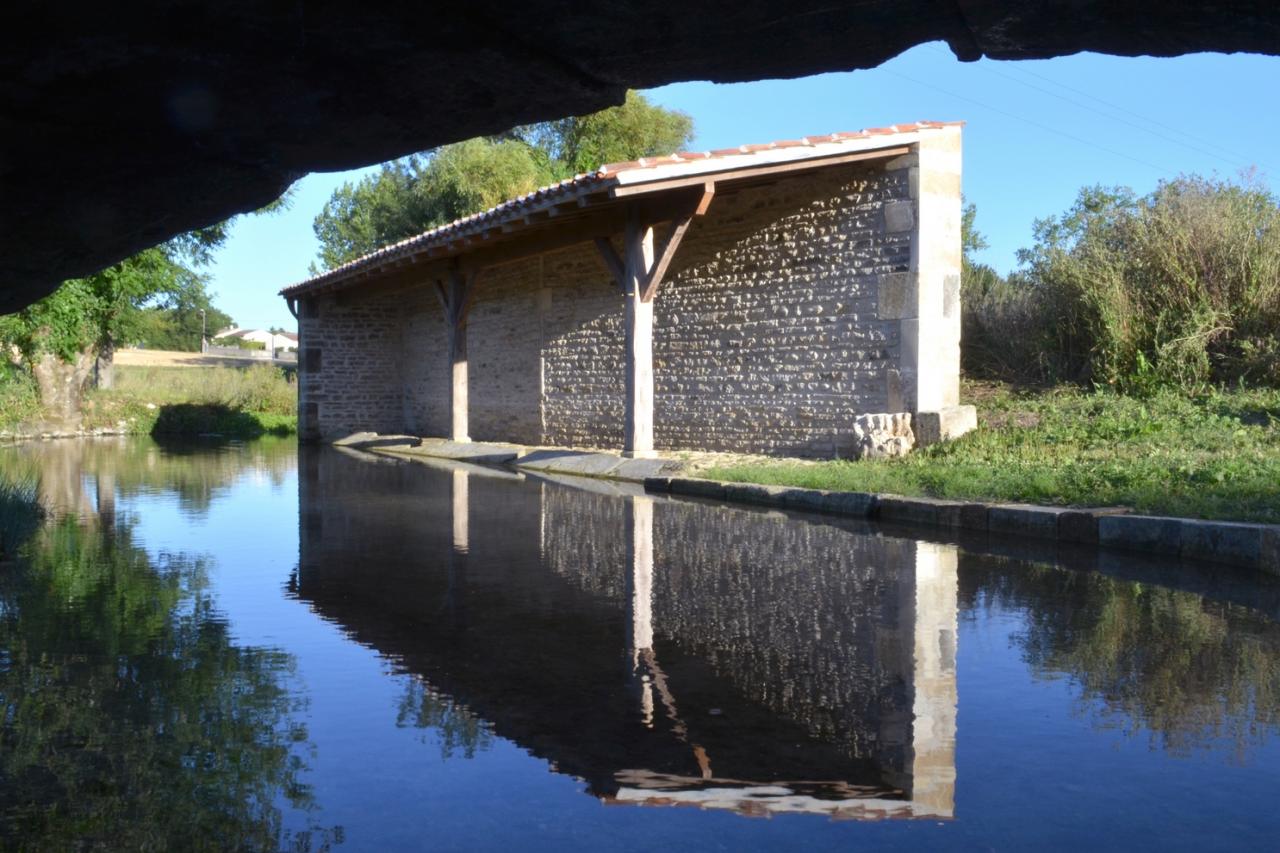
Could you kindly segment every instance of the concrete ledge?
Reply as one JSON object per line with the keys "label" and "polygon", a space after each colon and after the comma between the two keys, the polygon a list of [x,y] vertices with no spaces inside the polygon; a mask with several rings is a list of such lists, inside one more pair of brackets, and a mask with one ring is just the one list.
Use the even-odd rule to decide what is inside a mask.
{"label": "concrete ledge", "polygon": [[1261,561],[1263,529],[1260,525],[1192,520],[1183,520],[1181,524],[1181,554],[1188,557],[1221,562],[1256,564]]}
{"label": "concrete ledge", "polygon": [[670,483],[670,490],[672,494],[714,499],[722,501],[726,499],[726,483],[718,481],[686,478],[671,478]]}
{"label": "concrete ledge", "polygon": [[875,518],[887,522],[920,525],[1066,543],[1075,543],[1240,566],[1280,576],[1280,526],[1134,515],[1119,507],[1076,508],[1004,503],[990,504],[919,497],[810,489],[676,477],[649,477],[644,480],[646,491],[860,518]]}
{"label": "concrete ledge", "polygon": [[1019,504],[998,504],[989,506],[988,519],[988,528],[989,532],[1011,535],[1030,536],[1040,538],[1058,538],[1059,518],[1066,508]]}
{"label": "concrete ledge", "polygon": [[1120,515],[1098,518],[1099,545],[1103,545],[1170,555],[1178,555],[1181,549],[1181,520],[1176,518],[1129,515]]}

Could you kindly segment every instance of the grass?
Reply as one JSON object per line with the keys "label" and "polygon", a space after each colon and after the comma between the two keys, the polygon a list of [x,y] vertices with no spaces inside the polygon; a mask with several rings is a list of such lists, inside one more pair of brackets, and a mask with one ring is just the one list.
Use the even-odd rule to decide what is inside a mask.
{"label": "grass", "polygon": [[286,435],[296,432],[296,383],[270,364],[245,367],[156,367],[116,366],[114,389],[88,392],[84,407],[84,428],[121,428],[133,434],[211,434],[245,438],[265,434]]}
{"label": "grass", "polygon": [[1217,391],[1191,399],[1168,391],[1144,400],[1107,392],[1091,393],[1069,388],[1020,393],[1004,386],[968,384],[965,397],[979,407],[979,429],[963,437],[893,460],[763,463],[719,466],[700,472],[700,476],[721,480],[958,499],[997,500],[1077,506],[1127,506],[1144,513],[1274,523],[1280,523],[1280,390]]}
{"label": "grass", "polygon": [[12,559],[22,545],[39,527],[45,516],[45,512],[38,500],[37,491],[34,481],[29,479],[18,482],[0,481],[0,561]]}

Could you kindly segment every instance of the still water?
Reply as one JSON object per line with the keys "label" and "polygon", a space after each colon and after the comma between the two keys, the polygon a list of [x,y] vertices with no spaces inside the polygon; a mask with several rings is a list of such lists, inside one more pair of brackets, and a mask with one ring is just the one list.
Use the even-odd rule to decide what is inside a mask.
{"label": "still water", "polygon": [[1273,849],[1279,830],[1280,588],[1232,574],[1090,553],[1036,552],[1001,541],[949,542],[849,521],[648,497],[611,484],[563,482],[481,468],[409,463],[267,440],[244,445],[167,446],[134,439],[31,444],[0,450],[0,474],[34,481],[51,517],[19,558],[0,567],[0,849],[295,850]]}

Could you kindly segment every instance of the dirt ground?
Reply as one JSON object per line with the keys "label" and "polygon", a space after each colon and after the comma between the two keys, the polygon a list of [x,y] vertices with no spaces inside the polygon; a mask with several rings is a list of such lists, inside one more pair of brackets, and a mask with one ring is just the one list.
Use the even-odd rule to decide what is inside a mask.
{"label": "dirt ground", "polygon": [[135,349],[121,349],[116,351],[114,361],[116,365],[125,366],[178,367],[196,367],[219,366],[242,367],[258,364],[281,364],[285,362],[274,362],[268,359],[242,358],[208,355],[200,353]]}

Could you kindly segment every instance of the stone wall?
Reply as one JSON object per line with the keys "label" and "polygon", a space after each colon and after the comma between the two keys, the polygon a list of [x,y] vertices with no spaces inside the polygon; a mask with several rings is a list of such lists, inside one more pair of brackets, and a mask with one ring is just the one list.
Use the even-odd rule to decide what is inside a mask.
{"label": "stone wall", "polygon": [[326,296],[302,300],[299,306],[299,431],[302,439],[335,438],[357,431],[399,432],[404,429],[403,375],[400,369],[403,322],[397,299],[391,296]]}
{"label": "stone wall", "polygon": [[[959,128],[946,128],[894,160],[834,167],[762,186],[720,193],[689,230],[654,304],[655,444],[660,449],[704,449],[815,457],[852,456],[855,416],[869,412],[916,411],[956,405],[958,393],[959,289]],[[618,448],[624,425],[624,300],[590,243],[485,270],[468,321],[471,438],[567,446]],[[334,306],[333,323],[303,321],[303,347],[352,347],[353,324],[383,320],[402,327],[397,355],[385,350],[364,364],[338,362],[364,390],[346,397],[330,387],[304,382],[303,401],[322,404],[320,436],[334,439],[347,427],[445,436],[450,425],[447,338],[442,309],[427,282],[421,289],[370,305],[357,317],[354,306]]]}

